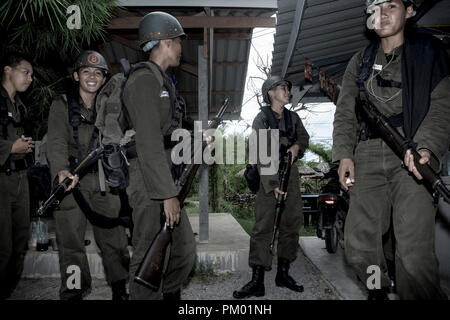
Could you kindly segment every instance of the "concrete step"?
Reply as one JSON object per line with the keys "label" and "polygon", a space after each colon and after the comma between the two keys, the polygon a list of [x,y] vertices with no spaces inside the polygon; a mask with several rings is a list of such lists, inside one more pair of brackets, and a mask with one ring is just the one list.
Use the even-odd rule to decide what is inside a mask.
{"label": "concrete step", "polygon": [[[197,240],[197,267],[206,270],[212,270],[217,273],[232,272],[248,269],[249,236],[231,214],[225,213],[211,213],[209,216],[209,240],[206,244],[198,242],[199,218],[199,214],[189,214],[188,216]],[[48,251],[42,251],[28,250],[25,259],[24,268],[22,276],[26,278],[56,278],[60,277],[58,252],[53,250],[49,245]],[[95,242],[91,225],[88,222],[85,239],[90,240],[90,244],[86,246],[86,252],[90,268],[92,278],[104,279],[104,272],[101,258],[99,254],[99,250]],[[55,229],[55,223],[53,219],[43,218],[48,223],[49,229],[49,233],[54,233]],[[132,248],[130,245],[129,250],[132,255]]]}

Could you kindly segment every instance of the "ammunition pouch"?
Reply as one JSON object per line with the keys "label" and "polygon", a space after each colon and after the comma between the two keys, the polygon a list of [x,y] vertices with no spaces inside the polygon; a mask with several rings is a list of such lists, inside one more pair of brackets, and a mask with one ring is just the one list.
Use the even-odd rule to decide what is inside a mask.
{"label": "ammunition pouch", "polygon": [[119,189],[126,189],[129,184],[129,172],[127,159],[124,150],[118,145],[114,144],[104,145],[104,153],[102,158],[102,162],[104,170],[108,183],[111,193],[117,193]]}

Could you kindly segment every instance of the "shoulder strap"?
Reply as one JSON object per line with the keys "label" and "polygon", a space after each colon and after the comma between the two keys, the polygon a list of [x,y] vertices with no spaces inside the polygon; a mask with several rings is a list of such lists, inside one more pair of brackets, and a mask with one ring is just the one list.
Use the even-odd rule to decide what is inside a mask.
{"label": "shoulder strap", "polygon": [[284,112],[285,126],[287,134],[288,141],[289,145],[292,145],[295,141],[295,131],[293,125],[292,116],[291,112],[287,109],[285,107]]}
{"label": "shoulder strap", "polygon": [[365,91],[364,82],[369,78],[378,50],[380,43],[378,40],[377,42],[373,42],[365,48],[360,74],[356,81],[359,87],[360,91]]}
{"label": "shoulder strap", "polygon": [[[82,122],[81,108],[78,96],[73,92],[67,94],[68,111],[69,117],[69,122],[73,129],[73,137],[77,146],[78,160],[80,162],[83,158],[81,147],[79,139],[79,134],[78,129]],[[89,142],[88,148],[87,152],[89,153],[94,147],[94,143],[98,136],[98,129],[99,128],[95,127]],[[94,106],[94,120],[96,117],[96,111]]]}
{"label": "shoulder strap", "polygon": [[158,81],[161,87],[165,84],[164,83],[163,77],[160,70],[159,69],[154,63],[150,62],[141,62],[136,64],[129,70],[130,71],[124,73],[124,74],[127,80],[131,74],[135,71],[144,68],[149,69],[154,74]]}
{"label": "shoulder strap", "polygon": [[68,93],[67,96],[69,122],[73,129],[73,137],[77,145],[78,159],[78,161],[81,161],[82,157],[82,153],[80,144],[79,139],[78,128],[81,124],[81,108],[80,106],[78,97],[73,93]]}
{"label": "shoulder strap", "polygon": [[265,107],[261,107],[261,111],[264,113],[266,122],[266,127],[270,128],[271,129],[278,129],[279,127],[277,123],[277,121],[274,115],[272,110],[271,110],[270,106],[263,106]]}
{"label": "shoulder strap", "polygon": [[131,73],[139,69],[146,68],[152,71],[158,81],[160,86],[164,86],[168,92],[170,100],[172,111],[172,116],[171,120],[165,123],[162,130],[162,135],[165,136],[172,127],[178,127],[180,120],[177,116],[176,108],[177,104],[177,100],[176,93],[174,90],[172,85],[167,78],[162,75],[161,71],[155,63],[150,61],[148,62],[142,62],[137,64],[131,69],[129,73],[125,75],[128,78]]}
{"label": "shoulder strap", "polygon": [[150,68],[153,72],[157,78],[160,85],[165,87],[169,94],[170,102],[172,110],[172,117],[170,121],[166,122],[162,130],[162,135],[165,136],[172,127],[178,127],[180,119],[176,115],[176,108],[177,100],[176,93],[173,88],[173,86],[166,77],[163,76],[159,68],[154,63],[150,61],[146,66],[150,66]]}

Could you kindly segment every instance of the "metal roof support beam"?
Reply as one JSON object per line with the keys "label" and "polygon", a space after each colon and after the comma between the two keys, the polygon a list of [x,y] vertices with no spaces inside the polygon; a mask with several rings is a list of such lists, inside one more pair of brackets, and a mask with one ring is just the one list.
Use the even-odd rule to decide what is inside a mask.
{"label": "metal roof support beam", "polygon": [[284,78],[286,74],[289,64],[291,58],[296,45],[298,35],[301,25],[305,9],[306,0],[298,0],[296,6],[295,17],[290,35],[288,46],[284,59],[282,69],[281,77]]}
{"label": "metal roof support beam", "polygon": [[209,7],[232,8],[256,8],[277,9],[277,0],[254,0],[250,1],[234,0],[182,0],[184,1],[176,0],[117,0],[116,4],[121,6],[128,7],[203,7],[207,6]]}
{"label": "metal roof support beam", "polygon": [[[178,21],[181,23],[182,27],[187,29],[192,28],[225,28],[230,29],[253,28],[257,27],[266,28],[275,28],[276,24],[276,18],[268,17],[254,17],[218,16],[177,16]],[[133,17],[120,17],[111,19],[107,28],[107,30],[115,30],[120,29],[124,30],[131,29],[138,29],[139,23],[143,17],[131,16]]]}

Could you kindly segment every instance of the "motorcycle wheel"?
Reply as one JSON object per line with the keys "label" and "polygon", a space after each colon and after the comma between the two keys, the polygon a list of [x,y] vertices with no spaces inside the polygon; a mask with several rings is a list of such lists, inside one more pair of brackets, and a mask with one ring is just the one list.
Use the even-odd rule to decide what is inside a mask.
{"label": "motorcycle wheel", "polygon": [[327,251],[332,254],[336,253],[338,246],[338,234],[335,226],[334,226],[330,229],[326,229],[325,232],[325,242]]}

